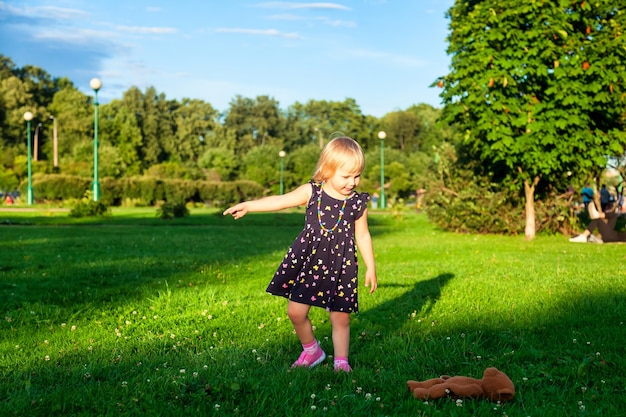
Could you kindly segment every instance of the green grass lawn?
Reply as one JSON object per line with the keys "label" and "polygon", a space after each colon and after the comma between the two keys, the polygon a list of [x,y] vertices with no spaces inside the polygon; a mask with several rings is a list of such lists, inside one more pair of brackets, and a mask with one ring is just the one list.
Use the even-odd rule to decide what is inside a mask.
{"label": "green grass lawn", "polygon": [[[540,236],[528,243],[522,236],[458,235],[436,230],[423,215],[407,214],[398,219],[389,214],[371,213],[370,224],[376,255],[379,290],[370,296],[361,283],[360,314],[352,317],[351,374],[334,374],[331,358],[312,370],[288,368],[302,351],[286,313],[286,300],[265,293],[265,289],[284,253],[303,225],[303,211],[249,215],[237,221],[206,209],[194,209],[188,218],[163,221],[150,209],[117,209],[106,219],[71,219],[66,212],[41,209],[31,212],[0,212],[0,387],[2,416],[218,415],[227,416],[621,416],[625,398],[626,352],[626,245],[572,244],[564,236]],[[498,405],[484,400],[438,400],[425,403],[412,398],[406,387],[406,379],[428,379],[443,374],[479,377],[491,365],[509,374],[516,387],[515,401]],[[313,308],[311,318],[323,348],[332,355],[331,328],[327,312]]]}

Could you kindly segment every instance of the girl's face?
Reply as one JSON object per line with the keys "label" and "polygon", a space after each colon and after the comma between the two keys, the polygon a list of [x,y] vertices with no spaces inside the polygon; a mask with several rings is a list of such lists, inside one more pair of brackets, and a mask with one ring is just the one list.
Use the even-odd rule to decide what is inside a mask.
{"label": "girl's face", "polygon": [[354,172],[341,167],[336,170],[336,173],[325,182],[326,190],[330,191],[330,195],[336,197],[344,197],[349,196],[358,185],[360,184],[361,172]]}

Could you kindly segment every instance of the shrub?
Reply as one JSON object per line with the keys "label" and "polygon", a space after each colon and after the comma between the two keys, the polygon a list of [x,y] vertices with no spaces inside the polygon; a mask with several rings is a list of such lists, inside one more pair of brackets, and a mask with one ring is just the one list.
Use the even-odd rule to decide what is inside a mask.
{"label": "shrub", "polygon": [[177,218],[186,217],[190,214],[188,209],[184,203],[165,202],[157,210],[157,216],[164,220],[168,220],[173,218]]}
{"label": "shrub", "polygon": [[93,201],[91,192],[87,191],[84,196],[71,210],[69,216],[72,217],[87,217],[106,216],[110,214],[108,207],[100,201]]}
{"label": "shrub", "polygon": [[87,177],[82,177],[71,175],[47,174],[35,174],[33,177],[33,185],[34,193],[37,199],[52,200],[60,200],[77,199],[82,197],[86,190],[90,189],[92,180]]}

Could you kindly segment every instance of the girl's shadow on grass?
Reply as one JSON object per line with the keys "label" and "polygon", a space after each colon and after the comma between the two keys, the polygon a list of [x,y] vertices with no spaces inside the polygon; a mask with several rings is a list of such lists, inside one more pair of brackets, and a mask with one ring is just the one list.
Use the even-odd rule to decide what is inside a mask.
{"label": "girl's shadow on grass", "polygon": [[392,299],[374,307],[366,310],[359,314],[357,323],[362,322],[375,327],[381,327],[386,332],[394,332],[401,328],[407,321],[415,317],[426,316],[430,312],[441,296],[442,290],[455,275],[451,273],[444,273],[432,278],[415,283],[412,287],[408,284],[399,284],[395,283],[383,285],[377,291],[381,291],[407,288],[411,289]]}

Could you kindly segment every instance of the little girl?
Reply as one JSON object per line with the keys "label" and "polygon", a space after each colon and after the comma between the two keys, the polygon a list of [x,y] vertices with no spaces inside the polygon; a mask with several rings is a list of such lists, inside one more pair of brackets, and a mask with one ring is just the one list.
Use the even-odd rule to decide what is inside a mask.
{"label": "little girl", "polygon": [[350,336],[350,313],[358,313],[358,291],[357,244],[366,267],[365,286],[369,286],[371,294],[378,287],[372,243],[367,220],[367,205],[370,195],[356,191],[365,162],[363,151],[357,142],[347,137],[337,137],[327,144],[321,153],[312,181],[284,195],[272,196],[240,203],[224,211],[224,215],[231,214],[236,220],[251,212],[275,211],[306,204],[306,215],[305,228],[297,237],[288,251],[267,288],[268,293],[288,298],[288,314],[304,350],[291,367],[315,367],[327,357],[316,340],[308,314],[311,306],[323,307],[330,312],[334,350],[334,371],[351,371],[348,359]]}

